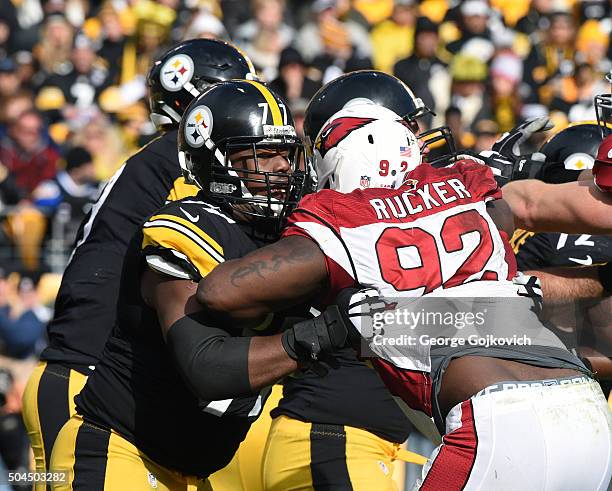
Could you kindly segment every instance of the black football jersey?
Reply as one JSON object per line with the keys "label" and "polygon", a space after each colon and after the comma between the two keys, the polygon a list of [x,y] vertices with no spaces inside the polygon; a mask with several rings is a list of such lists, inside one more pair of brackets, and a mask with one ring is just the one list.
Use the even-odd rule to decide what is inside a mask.
{"label": "black football jersey", "polygon": [[260,394],[220,401],[200,401],[189,389],[176,369],[166,347],[155,311],[146,305],[141,297],[140,283],[143,270],[148,267],[163,274],[182,279],[197,281],[222,261],[240,257],[257,247],[233,220],[220,209],[196,198],[188,198],[167,205],[152,215],[135,236],[128,249],[121,281],[116,324],[105,348],[101,359],[82,392],[75,398],[77,410],[86,420],[120,434],[159,464],[184,474],[205,477],[228,464],[246,434],[251,422],[259,413],[264,401]]}
{"label": "black football jersey", "polygon": [[185,184],[178,161],[177,148],[177,131],[172,131],[154,140],[127,160],[108,183],[81,225],[70,261],[64,274],[55,305],[54,317],[48,326],[49,347],[43,352],[41,358],[50,362],[62,363],[88,374],[88,368],[96,365],[115,321],[120,278],[128,243],[146,217],[169,201],[196,195],[198,190],[195,186]]}
{"label": "black football jersey", "polygon": [[518,269],[522,271],[551,267],[568,266],[586,266],[594,264],[609,262],[612,258],[612,237],[608,236],[580,235],[570,235],[562,233],[536,233],[518,229],[514,232],[511,242],[517,261]]}

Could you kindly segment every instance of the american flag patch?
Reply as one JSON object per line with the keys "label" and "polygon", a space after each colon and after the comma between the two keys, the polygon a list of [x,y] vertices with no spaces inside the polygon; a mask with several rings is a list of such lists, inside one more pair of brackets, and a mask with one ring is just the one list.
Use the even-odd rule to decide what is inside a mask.
{"label": "american flag patch", "polygon": [[406,147],[400,146],[400,156],[403,157],[411,157],[412,155],[412,151],[411,147]]}

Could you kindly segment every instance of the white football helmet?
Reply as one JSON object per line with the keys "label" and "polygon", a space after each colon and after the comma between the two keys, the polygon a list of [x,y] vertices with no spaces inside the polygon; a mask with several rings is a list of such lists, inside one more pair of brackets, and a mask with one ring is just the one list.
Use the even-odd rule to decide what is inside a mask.
{"label": "white football helmet", "polygon": [[372,188],[397,188],[403,183],[405,175],[421,164],[421,154],[417,138],[403,122],[401,117],[389,109],[369,103],[356,103],[344,108],[335,114],[325,123],[316,139],[314,147],[314,163],[318,180],[318,189],[328,188],[345,193],[358,189]]}

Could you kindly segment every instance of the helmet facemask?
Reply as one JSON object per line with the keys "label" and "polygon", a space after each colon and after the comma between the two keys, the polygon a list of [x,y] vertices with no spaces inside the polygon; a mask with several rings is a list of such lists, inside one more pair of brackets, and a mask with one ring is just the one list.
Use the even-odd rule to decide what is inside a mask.
{"label": "helmet facemask", "polygon": [[[602,136],[605,139],[608,135],[612,134],[612,93],[600,94],[594,97],[594,103],[597,120]],[[612,90],[612,70],[606,75],[606,79],[610,84]]]}
{"label": "helmet facemask", "polygon": [[[304,148],[298,137],[291,135],[285,135],[273,138],[257,137],[230,137],[219,141],[216,146],[208,139],[207,150],[208,159],[201,162],[192,161],[188,154],[182,154],[185,164],[186,180],[190,180],[200,187],[206,195],[218,202],[229,204],[236,218],[240,221],[253,223],[255,227],[264,229],[269,233],[278,233],[286,218],[296,205],[301,197],[306,175],[305,170],[305,155]],[[268,160],[273,158],[285,158],[288,165],[288,170],[267,170]]]}

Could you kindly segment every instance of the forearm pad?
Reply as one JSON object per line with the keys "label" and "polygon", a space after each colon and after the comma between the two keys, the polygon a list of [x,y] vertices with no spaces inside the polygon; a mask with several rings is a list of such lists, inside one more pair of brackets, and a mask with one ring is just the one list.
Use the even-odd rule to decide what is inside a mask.
{"label": "forearm pad", "polygon": [[253,392],[250,386],[248,368],[248,357],[250,342],[250,337],[232,337],[224,330],[204,324],[194,316],[185,316],[173,324],[168,331],[166,343],[169,351],[181,375],[194,394],[202,400],[222,400],[247,395]]}

